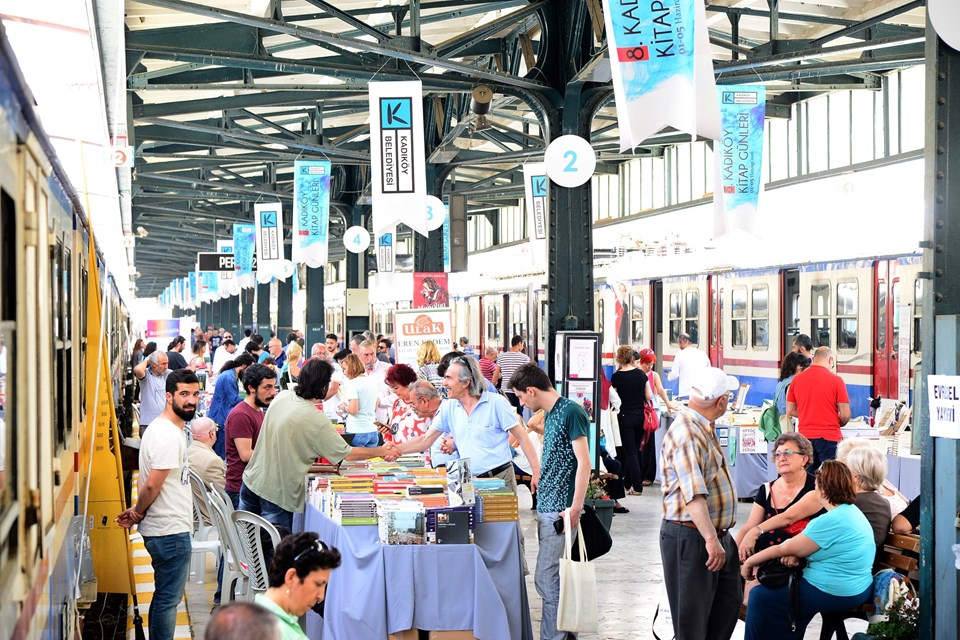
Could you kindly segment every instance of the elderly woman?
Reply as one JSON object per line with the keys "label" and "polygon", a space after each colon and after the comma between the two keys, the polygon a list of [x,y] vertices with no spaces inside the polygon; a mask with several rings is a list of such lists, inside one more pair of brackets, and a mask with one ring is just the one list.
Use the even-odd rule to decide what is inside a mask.
{"label": "elderly woman", "polygon": [[429,418],[421,417],[414,411],[414,399],[411,394],[411,385],[418,380],[416,372],[409,366],[404,364],[397,364],[390,367],[385,376],[385,383],[394,392],[397,397],[392,406],[390,421],[386,429],[380,428],[386,442],[400,443],[424,434],[429,426]]}
{"label": "elderly woman", "polygon": [[871,596],[873,583],[872,571],[875,549],[871,526],[861,511],[854,506],[856,491],[853,477],[846,465],[836,460],[823,463],[817,475],[815,494],[826,513],[811,521],[802,532],[780,544],[750,556],[743,564],[741,573],[746,580],[754,579],[758,566],[771,560],[806,558],[808,563],[797,581],[796,624],[792,631],[790,626],[791,601],[787,586],[773,589],[760,584],[751,590],[746,620],[746,640],[801,640],[811,619],[818,613],[841,611],[861,605]]}
{"label": "elderly woman", "polygon": [[268,573],[269,587],[265,593],[256,595],[255,602],[266,608],[276,616],[280,624],[281,640],[308,640],[299,623],[299,617],[324,600],[331,572],[340,565],[341,556],[337,548],[329,547],[311,531],[285,536],[274,550]]}
{"label": "elderly woman", "polygon": [[838,449],[838,460],[845,463],[852,473],[856,488],[855,504],[863,513],[873,529],[873,539],[879,550],[886,538],[889,531],[892,518],[888,501],[877,492],[885,478],[887,470],[886,456],[874,447],[867,445]]}
{"label": "elderly woman", "polygon": [[[909,501],[890,481],[883,477],[881,482],[876,488],[876,492],[888,502],[892,518],[907,508]],[[847,456],[848,452],[859,447],[865,447],[874,448],[870,441],[863,438],[843,439],[837,446],[837,459],[842,459]],[[886,474],[886,467],[884,467],[884,477]]]}
{"label": "elderly woman", "polygon": [[[774,445],[774,456],[779,476],[774,482],[765,483],[758,490],[748,519],[735,538],[739,551],[741,562],[754,553],[785,541],[803,530],[809,521],[816,513],[800,518],[781,529],[761,526],[796,504],[815,488],[814,478],[806,472],[813,458],[813,447],[807,438],[798,433],[785,433],[778,437]],[[749,582],[745,586],[744,603],[749,596],[749,591],[756,583]],[[817,511],[821,511],[817,502]],[[749,543],[744,542],[749,536]]]}

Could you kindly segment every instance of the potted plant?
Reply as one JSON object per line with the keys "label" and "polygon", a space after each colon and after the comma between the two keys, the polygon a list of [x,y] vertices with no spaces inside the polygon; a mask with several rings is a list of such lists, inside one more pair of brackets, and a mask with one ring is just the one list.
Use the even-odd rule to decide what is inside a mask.
{"label": "potted plant", "polygon": [[584,504],[593,507],[597,514],[600,520],[609,531],[611,527],[613,519],[613,509],[615,504],[614,500],[610,498],[603,483],[599,477],[593,477],[587,487],[586,496]]}
{"label": "potted plant", "polygon": [[886,620],[871,623],[868,627],[866,633],[856,633],[851,640],[917,640],[919,636],[918,626],[919,622],[919,599],[910,595],[899,595],[894,600],[892,604],[886,611]]}

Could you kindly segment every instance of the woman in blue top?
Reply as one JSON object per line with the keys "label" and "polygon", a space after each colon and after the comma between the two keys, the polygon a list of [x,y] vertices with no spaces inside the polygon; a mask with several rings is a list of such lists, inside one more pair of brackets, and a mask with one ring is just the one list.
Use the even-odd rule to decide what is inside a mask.
{"label": "woman in blue top", "polygon": [[838,461],[828,461],[823,464],[817,474],[816,490],[821,504],[827,512],[810,522],[803,531],[787,541],[751,556],[743,563],[742,574],[747,581],[753,579],[759,566],[769,560],[781,559],[784,564],[795,566],[798,558],[807,558],[807,565],[797,583],[799,592],[795,631],[790,629],[790,601],[786,586],[773,589],[760,585],[751,590],[746,619],[746,640],[798,640],[803,639],[805,628],[816,613],[847,610],[865,603],[872,594],[872,568],[875,551],[872,528],[863,513],[854,505],[856,491],[852,474],[844,464]]}
{"label": "woman in blue top", "polygon": [[228,360],[218,373],[213,396],[207,416],[213,420],[220,427],[217,431],[217,438],[214,444],[214,452],[225,460],[225,425],[227,417],[232,409],[242,400],[239,394],[238,378],[247,367],[255,362],[255,358],[248,353],[243,353],[232,360]]}
{"label": "woman in blue top", "polygon": [[811,359],[798,352],[792,352],[786,355],[781,365],[781,371],[774,397],[778,411],[782,417],[786,415],[786,403],[787,389],[792,381],[796,374],[800,373],[811,365]]}

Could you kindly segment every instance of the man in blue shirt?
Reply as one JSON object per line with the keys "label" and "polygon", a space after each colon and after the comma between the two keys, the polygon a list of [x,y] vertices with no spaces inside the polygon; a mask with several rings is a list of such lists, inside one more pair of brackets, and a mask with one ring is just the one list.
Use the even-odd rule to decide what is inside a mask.
{"label": "man in blue shirt", "polygon": [[540,482],[537,491],[537,508],[539,545],[535,578],[535,586],[542,599],[541,640],[564,640],[569,637],[566,632],[557,630],[557,615],[560,591],[559,560],[564,551],[564,536],[556,530],[555,522],[567,513],[572,531],[577,529],[591,472],[591,464],[588,446],[589,417],[578,403],[560,396],[551,384],[548,375],[534,364],[526,364],[516,371],[511,380],[511,386],[522,404],[534,411],[543,410],[545,414],[544,427],[544,443]]}
{"label": "man in blue shirt", "polygon": [[443,386],[448,390],[448,399],[444,401],[426,434],[400,444],[401,453],[421,452],[426,450],[443,434],[452,435],[455,447],[461,458],[470,458],[476,477],[487,478],[495,477],[504,479],[506,486],[515,492],[517,487],[512,461],[513,456],[508,434],[512,434],[531,463],[532,469],[531,491],[535,491],[540,473],[539,460],[527,433],[519,421],[516,413],[503,396],[485,390],[486,382],[480,371],[476,359],[468,356],[458,356],[451,361],[444,375]]}

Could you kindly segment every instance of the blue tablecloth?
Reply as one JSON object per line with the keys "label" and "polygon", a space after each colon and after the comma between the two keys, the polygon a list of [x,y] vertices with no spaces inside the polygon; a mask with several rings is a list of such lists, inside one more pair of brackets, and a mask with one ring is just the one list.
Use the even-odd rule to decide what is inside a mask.
{"label": "blue tablecloth", "polygon": [[919,495],[920,491],[920,457],[901,457],[887,454],[888,468],[887,479],[899,489],[908,499],[912,499]]}
{"label": "blue tablecloth", "polygon": [[471,630],[478,640],[533,640],[525,580],[522,574],[519,525],[515,523],[482,523],[477,527],[474,545],[425,545],[397,546],[381,545],[375,526],[341,527],[309,505],[300,521],[303,530],[315,531],[326,542],[336,547],[342,554],[342,566],[332,572],[326,598],[324,619],[311,612],[307,614],[307,635],[313,640],[355,640],[361,638],[386,638],[387,634],[414,628],[430,630]]}

